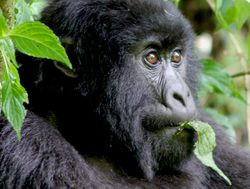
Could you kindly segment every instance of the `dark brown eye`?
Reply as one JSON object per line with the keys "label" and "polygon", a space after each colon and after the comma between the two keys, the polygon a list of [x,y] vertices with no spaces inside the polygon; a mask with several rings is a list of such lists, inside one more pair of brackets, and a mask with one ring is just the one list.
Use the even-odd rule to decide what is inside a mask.
{"label": "dark brown eye", "polygon": [[176,50],[172,52],[171,57],[171,62],[176,63],[180,63],[182,60],[182,55],[180,50]]}
{"label": "dark brown eye", "polygon": [[159,59],[159,58],[156,52],[151,52],[147,54],[145,58],[148,63],[153,65],[158,63]]}

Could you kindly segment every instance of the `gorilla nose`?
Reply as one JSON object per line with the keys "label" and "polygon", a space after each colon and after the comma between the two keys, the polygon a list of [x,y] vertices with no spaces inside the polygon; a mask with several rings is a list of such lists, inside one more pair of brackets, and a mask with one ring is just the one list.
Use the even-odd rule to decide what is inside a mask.
{"label": "gorilla nose", "polygon": [[173,99],[180,102],[185,108],[186,105],[185,101],[182,95],[178,93],[175,92],[173,95]]}
{"label": "gorilla nose", "polygon": [[167,90],[167,94],[163,95],[165,96],[164,102],[167,108],[169,108],[172,114],[178,121],[182,121],[189,120],[193,118],[196,112],[195,104],[193,98],[189,89],[185,86],[177,85],[178,86],[174,86]]}

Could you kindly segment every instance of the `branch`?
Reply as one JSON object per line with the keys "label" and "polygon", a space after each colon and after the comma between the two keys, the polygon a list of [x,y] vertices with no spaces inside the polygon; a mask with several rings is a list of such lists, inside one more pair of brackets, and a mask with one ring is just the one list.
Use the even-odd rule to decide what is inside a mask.
{"label": "branch", "polygon": [[215,8],[213,0],[207,0],[207,2],[213,11],[215,11]]}
{"label": "branch", "polygon": [[247,75],[250,75],[250,71],[246,71],[248,72],[242,72],[231,75],[232,78],[235,78]]}

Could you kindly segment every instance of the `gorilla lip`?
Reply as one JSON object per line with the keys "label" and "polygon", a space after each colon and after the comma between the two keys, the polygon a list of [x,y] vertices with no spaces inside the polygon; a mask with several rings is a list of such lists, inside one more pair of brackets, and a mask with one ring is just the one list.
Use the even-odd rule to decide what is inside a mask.
{"label": "gorilla lip", "polygon": [[154,116],[152,117],[148,117],[143,119],[142,122],[143,127],[147,130],[151,132],[156,132],[162,130],[164,130],[168,128],[177,128],[179,127],[181,122],[176,120],[171,120],[171,122],[167,116]]}
{"label": "gorilla lip", "polygon": [[[151,107],[154,109],[148,108],[151,110],[148,112],[155,112],[153,113],[145,113],[142,119],[142,126],[147,130],[153,132],[164,129],[169,128],[177,128],[179,127],[181,123],[188,121],[193,120],[194,116],[193,115],[191,119],[181,119],[181,118],[177,116],[174,118],[169,109],[162,105],[155,107]],[[191,115],[190,116],[191,118]]]}

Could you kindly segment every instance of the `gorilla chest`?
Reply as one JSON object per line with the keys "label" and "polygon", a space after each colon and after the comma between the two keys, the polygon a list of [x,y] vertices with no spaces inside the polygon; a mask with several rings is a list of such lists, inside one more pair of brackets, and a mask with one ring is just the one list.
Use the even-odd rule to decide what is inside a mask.
{"label": "gorilla chest", "polygon": [[199,177],[199,176],[184,172],[178,171],[173,171],[173,172],[155,176],[155,177],[152,181],[148,181],[144,179],[133,176],[129,176],[120,169],[116,167],[111,163],[104,159],[98,158],[93,158],[87,157],[86,160],[91,169],[93,169],[98,179],[102,183],[97,188],[105,188],[136,189],[155,189],[159,188],[166,189],[185,189],[189,188],[196,189],[206,189],[207,187],[203,185]]}

